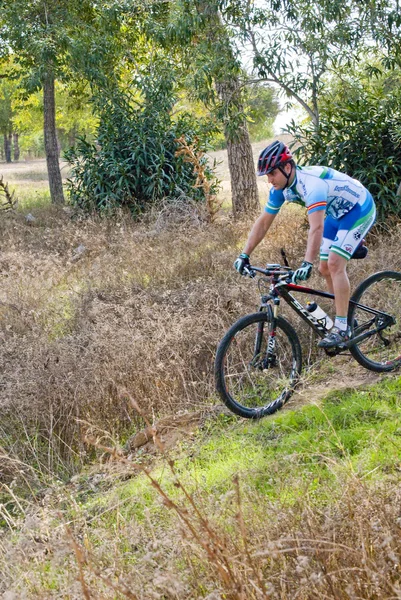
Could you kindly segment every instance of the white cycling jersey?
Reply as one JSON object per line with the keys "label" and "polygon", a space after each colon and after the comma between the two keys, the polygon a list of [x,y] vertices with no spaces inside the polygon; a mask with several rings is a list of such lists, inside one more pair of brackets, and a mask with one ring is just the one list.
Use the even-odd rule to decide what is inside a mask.
{"label": "white cycling jersey", "polygon": [[278,213],[284,201],[295,202],[305,206],[310,213],[324,209],[327,215],[337,220],[344,216],[357,204],[362,205],[370,194],[360,182],[347,175],[325,166],[315,166],[301,167],[297,166],[295,179],[291,186],[283,190],[278,190],[271,188],[268,200],[265,206],[265,212],[272,214]]}

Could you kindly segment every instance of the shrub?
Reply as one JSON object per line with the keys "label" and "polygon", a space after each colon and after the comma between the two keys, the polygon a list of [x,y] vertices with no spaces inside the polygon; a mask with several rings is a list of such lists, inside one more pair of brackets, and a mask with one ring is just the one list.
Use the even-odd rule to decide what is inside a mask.
{"label": "shrub", "polygon": [[[109,212],[119,207],[127,207],[134,215],[138,215],[163,200],[187,197],[200,202],[205,200],[203,188],[195,187],[197,178],[193,165],[177,154],[178,145],[177,139],[183,136],[201,152],[205,147],[211,128],[206,121],[197,121],[186,112],[174,117],[172,111],[175,100],[171,82],[161,79],[155,81],[151,77],[149,82],[142,83],[143,102],[139,105],[126,94],[114,91],[112,95],[96,99],[100,117],[96,144],[81,138],[75,148],[65,154],[72,167],[68,187],[72,204],[90,212]],[[212,170],[208,166],[205,170],[207,177],[214,179]]]}
{"label": "shrub", "polygon": [[401,218],[401,197],[396,193],[401,179],[401,145],[399,139],[401,124],[399,108],[401,100],[399,89],[400,74],[393,74],[386,77],[382,76],[372,83],[372,79],[344,78],[329,87],[320,104],[320,123],[317,130],[310,122],[297,125],[293,122],[288,129],[299,146],[295,151],[301,164],[323,164],[342,171],[359,180],[370,190],[377,204],[377,217],[379,224]]}

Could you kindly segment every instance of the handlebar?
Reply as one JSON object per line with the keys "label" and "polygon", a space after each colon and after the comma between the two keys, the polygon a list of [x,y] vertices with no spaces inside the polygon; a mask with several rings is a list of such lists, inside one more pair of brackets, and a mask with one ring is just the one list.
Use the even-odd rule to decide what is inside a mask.
{"label": "handlebar", "polygon": [[270,277],[277,277],[277,279],[290,279],[292,276],[294,271],[288,266],[284,266],[279,264],[267,264],[264,269],[255,266],[249,265],[249,267],[244,267],[245,274],[252,278],[256,277],[256,273],[260,273],[263,275]]}

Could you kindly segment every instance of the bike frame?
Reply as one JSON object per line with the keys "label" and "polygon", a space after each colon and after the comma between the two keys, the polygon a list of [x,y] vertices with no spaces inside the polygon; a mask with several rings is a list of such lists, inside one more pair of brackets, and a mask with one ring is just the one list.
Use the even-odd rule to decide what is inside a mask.
{"label": "bike frame", "polygon": [[281,298],[318,334],[322,338],[327,334],[327,330],[318,321],[290,292],[295,291],[334,300],[334,295],[330,293],[282,281],[271,284],[270,293],[262,298],[261,310],[268,306],[270,301],[273,300],[273,319],[277,318]]}
{"label": "bike frame", "polygon": [[[334,300],[334,295],[328,292],[307,287],[292,283],[288,281],[290,274],[289,272],[278,271],[270,273],[268,269],[265,270],[254,267],[250,267],[253,271],[257,271],[270,278],[270,287],[269,294],[262,296],[261,311],[270,309],[271,313],[271,331],[270,335],[274,335],[276,327],[276,321],[281,298],[322,338],[327,334],[327,330],[318,321],[291,293],[291,291],[302,293]],[[382,316],[384,319],[383,323],[374,329],[357,336],[354,341],[359,342],[383,329],[388,325],[388,321],[394,320],[389,314],[385,313],[356,302],[351,299],[349,303],[375,316]],[[364,326],[364,329],[369,328],[373,321]],[[273,310],[270,304],[271,299],[273,302]]]}

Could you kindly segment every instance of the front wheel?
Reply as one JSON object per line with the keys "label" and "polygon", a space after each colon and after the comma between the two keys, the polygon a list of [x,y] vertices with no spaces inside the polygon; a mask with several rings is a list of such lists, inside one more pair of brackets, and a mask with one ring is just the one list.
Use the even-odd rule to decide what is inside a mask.
{"label": "front wheel", "polygon": [[275,331],[271,331],[271,326],[266,312],[259,312],[242,317],[229,329],[220,343],[216,354],[215,367],[216,388],[222,400],[231,411],[242,417],[256,419],[275,412],[285,404],[292,394],[302,368],[302,359],[301,348],[297,334],[289,322],[281,317],[277,318]]}
{"label": "front wheel", "polygon": [[[384,271],[373,274],[360,284],[352,296],[348,316],[348,321],[353,324],[353,336],[362,335],[370,331],[376,331],[373,335],[367,337],[350,349],[351,355],[364,367],[375,372],[386,372],[393,371],[401,365],[401,273],[393,271]],[[377,314],[368,311],[373,308]],[[363,306],[355,306],[354,302]]]}

